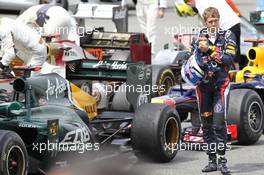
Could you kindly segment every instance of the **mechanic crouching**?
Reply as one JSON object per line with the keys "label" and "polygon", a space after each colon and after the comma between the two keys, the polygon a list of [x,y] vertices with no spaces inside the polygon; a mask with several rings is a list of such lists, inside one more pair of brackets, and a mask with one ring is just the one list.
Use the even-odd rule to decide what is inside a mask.
{"label": "mechanic crouching", "polygon": [[[202,170],[202,172],[208,172],[215,171],[218,169],[224,174],[228,174],[230,171],[226,164],[227,160],[225,156],[227,140],[227,132],[226,119],[230,85],[230,80],[228,72],[236,55],[236,39],[234,34],[230,30],[224,31],[219,28],[219,22],[220,16],[218,10],[212,6],[204,10],[203,17],[205,21],[206,28],[202,29],[197,40],[193,41],[192,46],[192,52],[198,55],[200,59],[200,67],[204,70],[205,76],[196,88],[197,98],[204,136],[204,140],[208,145],[207,155],[209,156],[209,163]],[[217,163],[217,153],[219,157]]]}
{"label": "mechanic crouching", "polygon": [[[47,58],[47,47],[45,43],[40,34],[26,25],[9,18],[0,18],[0,34],[1,46],[3,53],[2,58],[0,62],[0,73],[10,71],[9,67],[12,63],[12,61],[17,60],[25,65],[36,66],[42,66]],[[39,72],[32,72],[31,75],[33,76],[39,74]]]}

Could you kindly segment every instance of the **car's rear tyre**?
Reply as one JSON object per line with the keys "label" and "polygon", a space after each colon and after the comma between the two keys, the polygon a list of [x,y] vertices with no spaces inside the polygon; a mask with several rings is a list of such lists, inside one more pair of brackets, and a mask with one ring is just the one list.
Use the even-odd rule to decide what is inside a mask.
{"label": "car's rear tyre", "polygon": [[232,90],[230,93],[229,109],[228,110],[227,122],[230,124],[236,124],[238,127],[238,142],[239,144],[248,145],[253,144],[258,141],[260,137],[262,134],[264,126],[264,118],[263,103],[260,97],[254,90],[246,89],[239,89],[235,90]]}
{"label": "car's rear tyre", "polygon": [[68,0],[40,0],[40,4],[51,4],[63,7],[64,9],[68,10],[68,5],[69,7],[68,2]]}
{"label": "car's rear tyre", "polygon": [[28,165],[28,157],[26,148],[21,138],[16,133],[12,131],[0,130],[0,152],[1,156],[0,165],[0,174],[3,175],[27,175]]}
{"label": "car's rear tyre", "polygon": [[156,93],[155,91],[154,94],[156,96],[162,96],[167,94],[169,89],[176,84],[176,78],[174,74],[170,68],[169,67],[165,67],[161,69],[153,69],[153,85],[157,85],[158,88]]}
{"label": "car's rear tyre", "polygon": [[173,107],[165,105],[157,104],[142,104],[137,110],[134,118],[132,124],[131,136],[132,146],[138,158],[147,158],[159,162],[168,162],[172,160],[176,155],[179,147],[180,135],[181,128],[180,121],[177,111]]}

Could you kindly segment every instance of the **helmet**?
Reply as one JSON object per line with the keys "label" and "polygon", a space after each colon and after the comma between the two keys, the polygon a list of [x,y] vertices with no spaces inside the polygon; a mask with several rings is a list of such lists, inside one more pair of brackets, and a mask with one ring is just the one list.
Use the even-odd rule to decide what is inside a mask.
{"label": "helmet", "polygon": [[186,4],[184,0],[175,0],[175,4],[176,12],[179,16],[183,17],[190,16],[195,16],[197,14],[193,9],[192,7]]}
{"label": "helmet", "polygon": [[200,67],[197,62],[197,59],[195,54],[193,55],[192,55],[182,67],[181,70],[181,75],[184,81],[189,84],[193,85],[197,85],[202,79],[204,76],[204,72]]}

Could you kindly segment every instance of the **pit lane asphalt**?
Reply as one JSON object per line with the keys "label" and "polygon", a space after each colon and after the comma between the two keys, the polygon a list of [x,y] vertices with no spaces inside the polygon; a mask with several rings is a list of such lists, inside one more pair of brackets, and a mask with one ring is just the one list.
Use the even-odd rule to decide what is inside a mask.
{"label": "pit lane asphalt", "polygon": [[[207,157],[205,152],[199,151],[187,151],[183,150],[178,152],[177,156],[175,158],[172,162],[163,164],[157,163],[144,162],[138,160],[131,165],[130,169],[129,174],[160,175],[189,175],[206,174],[201,172],[201,169],[206,165],[207,161]],[[227,152],[228,164],[231,170],[231,174],[244,175],[248,175],[252,174],[257,175],[263,175],[264,169],[264,135],[262,135],[259,141],[253,145],[248,146],[232,145],[231,150]],[[170,49],[172,46],[172,36],[177,30],[179,31],[181,27],[188,30],[192,27],[198,26],[199,24],[197,18],[181,18],[175,15],[173,5],[173,1],[169,1],[170,8],[165,11],[165,15],[164,19],[159,19],[157,23],[157,34],[159,42],[157,44],[158,48],[162,49],[164,44],[169,43]],[[256,10],[256,2],[249,0],[234,0],[240,11],[248,20],[249,18],[249,12]],[[135,11],[129,11],[129,23],[128,28],[129,32],[139,32],[140,30],[135,14]],[[106,30],[114,30],[114,26],[113,23],[107,20],[100,20],[99,22],[94,20],[87,20],[86,24],[90,26],[98,26],[98,27],[102,24],[104,24]],[[208,173],[214,175],[221,174],[219,171]],[[130,155],[133,157],[133,154]],[[186,125],[185,123],[182,125]]]}
{"label": "pit lane asphalt", "polygon": [[[137,160],[130,166],[129,174],[160,175],[192,175],[203,174],[201,170],[207,162],[207,157],[204,152],[198,151],[186,151],[182,150],[184,151],[179,151],[176,157],[172,162],[163,164],[156,163],[144,162]],[[228,164],[230,166],[232,174],[245,175],[263,175],[264,171],[264,137],[263,134],[259,141],[255,144],[250,146],[246,146],[232,145],[231,150],[227,152]],[[172,47],[172,34],[174,33],[182,27],[184,29],[189,30],[190,27],[199,25],[198,18],[180,18],[175,15],[173,7],[173,1],[169,1],[170,8],[165,11],[165,15],[164,19],[159,19],[157,23],[157,31],[158,39],[157,48],[162,49],[164,44],[169,43],[170,47]],[[256,2],[249,0],[234,0],[241,12],[245,17],[249,19],[249,12],[256,10]],[[130,32],[139,32],[140,30],[135,14],[135,11],[129,11],[129,23],[128,27]],[[94,20],[87,20],[86,23],[89,26],[101,26],[101,24],[104,24],[106,30],[114,30],[114,26],[113,23],[107,20],[100,20],[99,22]],[[217,172],[208,173],[214,175],[221,174],[218,170]],[[131,154],[130,156],[132,157],[135,155]]]}
{"label": "pit lane asphalt", "polygon": [[[206,174],[201,172],[201,169],[206,165],[207,161],[207,157],[205,152],[199,151],[186,151],[182,150],[184,151],[179,151],[177,155],[173,161],[169,163],[163,164],[144,162],[138,161],[133,167],[134,171],[136,168],[139,173],[137,174],[154,175],[189,175]],[[264,169],[264,135],[262,135],[259,141],[253,145],[248,146],[232,145],[231,150],[227,152],[228,164],[231,170],[231,174],[244,175],[263,175]],[[197,19],[191,18],[181,18],[177,17],[174,13],[173,8],[170,8],[165,13],[164,19],[158,19],[158,34],[160,42],[158,42],[159,48],[162,48],[163,44],[167,42],[172,46],[172,40],[171,35],[175,26],[180,27],[180,25],[185,26],[197,26],[199,23]],[[248,20],[249,18],[249,12],[256,10],[256,2],[249,0],[234,0],[241,12]],[[131,11],[129,18],[129,31],[138,31],[137,20],[136,21],[135,13]],[[222,174],[218,171],[216,172],[212,172],[207,174],[213,175]],[[169,1],[171,7],[173,2]],[[185,123],[182,125],[186,125]]]}
{"label": "pit lane asphalt", "polygon": [[[190,151],[180,150],[174,160],[169,163],[162,164],[158,163],[149,162],[145,162],[137,160],[131,150],[130,152],[124,154],[131,160],[128,166],[127,174],[150,175],[192,175],[203,174],[201,170],[207,162],[207,157],[204,152],[200,151]],[[250,146],[246,146],[232,145],[231,150],[227,152],[228,164],[231,170],[231,174],[244,175],[263,175],[264,171],[264,137],[263,134],[259,141],[255,144]],[[173,9],[172,1],[168,3],[170,3],[170,8],[166,11],[164,19],[158,19],[158,34],[159,38],[158,47],[162,48],[163,44],[168,43],[172,46],[172,39],[171,34],[175,31],[175,27],[179,26],[180,24],[184,26],[197,25],[199,24],[197,18],[180,18],[175,15]],[[256,2],[249,0],[234,0],[243,15],[247,18],[249,18],[249,12],[256,9]],[[140,31],[137,20],[135,15],[135,11],[129,11],[129,32],[136,32]],[[86,22],[88,26],[101,26],[102,23],[106,26],[106,30],[113,30],[114,28],[112,23],[108,21],[104,20],[97,21],[93,20],[87,20]],[[211,175],[215,175],[222,174],[218,171],[216,172],[208,173]],[[102,155],[101,160],[105,157]],[[4,17],[1,14],[0,17]],[[185,122],[183,125],[187,125]],[[120,156],[123,154],[122,152]]]}
{"label": "pit lane asphalt", "polygon": [[[133,169],[138,169],[136,170],[140,172],[137,174],[152,175],[189,175],[206,174],[201,172],[201,170],[207,163],[207,157],[204,151],[192,151],[180,150],[173,161],[169,163],[162,164],[147,162],[138,161],[133,165]],[[264,135],[260,139],[256,144],[249,146],[231,145],[231,150],[226,152],[228,153],[226,155],[228,160],[228,164],[231,170],[231,174],[244,175],[263,175],[264,169],[264,160],[263,155],[264,147]],[[209,173],[211,175],[217,175],[222,174],[218,171]],[[183,125],[187,125],[184,122]]]}
{"label": "pit lane asphalt", "polygon": [[[201,169],[206,165],[207,161],[207,157],[205,152],[197,151],[179,151],[177,155],[173,161],[169,163],[164,164],[152,163],[148,163],[139,161],[131,168],[136,169],[140,172],[137,174],[154,175],[189,175],[206,174],[201,172]],[[228,164],[231,170],[231,174],[244,175],[263,175],[264,171],[264,135],[262,135],[259,141],[255,144],[250,146],[246,146],[232,145],[231,150],[227,152]],[[193,18],[181,18],[177,17],[174,13],[173,8],[169,8],[165,13],[164,19],[158,19],[158,38],[159,42],[157,44],[159,48],[162,48],[164,44],[168,42],[172,48],[172,40],[171,36],[174,31],[175,27],[180,27],[180,25],[188,27],[191,26],[195,26],[199,24],[198,20]],[[248,0],[234,0],[239,9],[243,16],[249,19],[249,12],[256,10],[256,1]],[[129,18],[129,31],[139,31],[138,24],[135,16],[135,12],[131,11]],[[218,171],[216,172],[212,172],[207,174],[213,175],[222,174]],[[169,1],[171,7],[173,7],[172,1]]]}

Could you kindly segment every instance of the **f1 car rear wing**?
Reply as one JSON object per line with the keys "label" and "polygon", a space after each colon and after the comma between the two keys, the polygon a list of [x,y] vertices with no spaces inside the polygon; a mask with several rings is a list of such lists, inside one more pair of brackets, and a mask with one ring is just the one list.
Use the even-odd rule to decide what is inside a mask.
{"label": "f1 car rear wing", "polygon": [[[88,18],[93,19],[112,19],[116,27],[118,33],[119,32],[127,32],[128,30],[128,12],[127,8],[122,7],[118,5],[104,5],[96,4],[84,3],[80,3],[78,6],[76,14],[72,16],[78,19],[84,19]],[[85,24],[86,23],[82,24],[85,25]]]}
{"label": "f1 car rear wing", "polygon": [[152,70],[151,65],[145,65],[142,61],[140,62],[132,63],[127,61],[107,60],[103,61],[93,60],[78,60],[76,61],[68,62],[66,68],[66,79],[70,81],[73,80],[84,80],[88,81],[90,80],[109,81],[122,82],[126,82],[126,96],[129,101],[133,106],[135,110],[141,103],[146,102],[150,102],[151,90]]}
{"label": "f1 car rear wing", "polygon": [[128,62],[122,61],[114,61],[110,60],[106,61],[90,60],[82,60],[80,61],[76,61],[68,62],[66,68],[66,78],[70,80],[74,79],[99,80],[122,81],[126,81],[127,77],[127,72]]}
{"label": "f1 car rear wing", "polygon": [[81,46],[87,48],[93,48],[112,49],[116,49],[129,50],[129,40],[132,34],[133,33],[125,33],[107,32],[92,31],[88,33],[87,32],[85,36],[81,37]]}
{"label": "f1 car rear wing", "polygon": [[146,64],[151,64],[151,45],[147,40],[143,33],[122,33],[106,32],[92,31],[91,33],[87,33],[82,37],[80,39],[80,43],[82,47],[86,49],[93,48],[98,48],[102,50],[110,49],[119,50],[129,50],[130,57],[129,61],[135,62],[139,61],[143,61]]}

